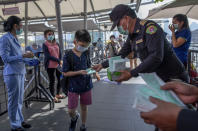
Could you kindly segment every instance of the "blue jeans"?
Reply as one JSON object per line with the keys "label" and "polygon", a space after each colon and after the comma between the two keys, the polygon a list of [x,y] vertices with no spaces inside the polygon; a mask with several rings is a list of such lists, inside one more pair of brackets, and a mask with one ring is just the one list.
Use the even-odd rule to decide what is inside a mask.
{"label": "blue jeans", "polygon": [[10,121],[11,128],[14,129],[21,127],[21,124],[24,120],[22,112],[23,99],[24,95],[24,82],[25,74],[21,74],[17,75],[13,74],[15,75],[8,75],[4,76],[4,81],[6,85],[8,93],[8,113]]}

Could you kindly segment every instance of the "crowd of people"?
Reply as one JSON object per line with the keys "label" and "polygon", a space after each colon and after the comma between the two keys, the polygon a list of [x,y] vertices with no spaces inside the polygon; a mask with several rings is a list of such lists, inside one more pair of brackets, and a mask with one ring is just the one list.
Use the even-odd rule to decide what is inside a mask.
{"label": "crowd of people", "polygon": [[[44,61],[44,65],[48,75],[49,81],[49,89],[51,94],[54,98],[54,103],[59,103],[66,97],[61,94],[60,78],[61,74],[68,78],[68,110],[71,120],[69,128],[69,131],[75,131],[77,121],[81,115],[77,111],[79,97],[80,97],[80,101],[82,124],[80,127],[80,131],[87,131],[86,124],[88,109],[88,105],[92,105],[92,91],[93,85],[91,75],[88,75],[86,70],[91,68],[99,72],[102,68],[106,68],[109,66],[107,58],[118,56],[124,58],[128,57],[130,60],[130,70],[123,70],[117,82],[121,82],[126,81],[133,77],[137,77],[139,73],[143,73],[156,72],[159,77],[167,83],[160,89],[165,90],[171,90],[186,104],[195,104],[198,100],[198,88],[189,84],[189,78],[187,70],[187,57],[191,39],[191,33],[189,27],[187,16],[182,14],[178,14],[173,17],[172,23],[169,27],[172,33],[172,43],[169,43],[166,38],[163,30],[156,22],[149,20],[143,20],[137,17],[135,11],[126,5],[120,4],[115,7],[109,15],[111,20],[113,23],[111,31],[117,26],[117,28],[120,34],[117,39],[115,35],[110,35],[110,42],[105,44],[102,41],[100,37],[97,42],[91,44],[91,38],[89,32],[85,29],[76,31],[73,43],[74,43],[75,47],[64,54],[61,51],[59,45],[56,41],[54,31],[49,29],[44,32],[45,43],[44,41],[42,48],[35,44],[26,48],[27,52],[23,54],[17,36],[23,33],[22,20],[16,16],[10,16],[4,24],[4,31],[8,32],[0,38],[0,55],[4,63],[4,79],[8,92],[8,112],[11,128],[12,131],[23,131],[27,128],[31,128],[31,125],[25,122],[23,116],[22,111],[24,90],[25,68],[25,58],[33,58],[35,53],[43,51],[45,56]],[[183,109],[174,104],[163,101],[156,98],[150,97],[150,101],[158,106],[155,109],[149,112],[141,112],[140,115],[146,123],[155,125],[157,130],[159,129],[163,131],[196,131],[198,128],[196,121],[198,118],[198,112],[187,109]],[[93,52],[96,52],[98,58],[102,61],[98,61],[95,66],[90,59],[94,56]],[[141,63],[137,65],[137,58],[139,58]],[[96,73],[97,80],[100,80],[98,73]],[[123,37],[123,35],[128,36],[126,41]],[[57,84],[55,89],[55,79],[57,79]],[[174,79],[178,79],[181,81],[171,81]]]}

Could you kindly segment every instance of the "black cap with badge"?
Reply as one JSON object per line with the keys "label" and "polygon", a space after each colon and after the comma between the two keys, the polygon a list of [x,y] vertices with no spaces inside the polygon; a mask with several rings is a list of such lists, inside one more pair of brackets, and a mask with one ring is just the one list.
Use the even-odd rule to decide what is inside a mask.
{"label": "black cap with badge", "polygon": [[111,32],[119,23],[120,19],[122,19],[122,17],[126,15],[132,17],[132,18],[136,18],[137,17],[135,11],[128,6],[129,5],[120,4],[116,6],[115,6],[110,14],[109,13],[110,19],[113,23],[112,27],[111,28]]}

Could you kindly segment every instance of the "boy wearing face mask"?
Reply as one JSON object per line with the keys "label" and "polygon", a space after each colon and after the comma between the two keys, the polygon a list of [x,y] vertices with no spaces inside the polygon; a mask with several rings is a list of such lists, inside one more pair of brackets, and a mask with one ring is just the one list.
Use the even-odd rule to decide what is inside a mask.
{"label": "boy wearing face mask", "polygon": [[[61,73],[57,68],[62,65],[61,62],[61,50],[59,49],[59,45],[57,43],[55,39],[54,31],[52,30],[47,30],[44,32],[44,36],[46,40],[44,44],[43,45],[43,49],[45,57],[44,60],[45,70],[46,68],[49,80],[49,87],[51,95],[54,97],[54,101],[55,103],[59,103],[62,102],[58,99],[64,99],[65,97],[60,94],[60,87],[61,89],[60,83],[60,79]],[[55,93],[54,86],[55,82],[55,78],[54,74],[56,74],[57,79],[57,83],[56,96]]]}
{"label": "boy wearing face mask", "polygon": [[90,33],[86,30],[79,30],[75,33],[75,37],[74,42],[75,46],[70,52],[65,54],[63,61],[63,68],[64,76],[68,77],[69,81],[68,103],[68,111],[71,118],[71,122],[70,124],[69,131],[73,131],[75,130],[77,121],[80,115],[78,114],[76,110],[78,105],[79,96],[80,97],[81,115],[82,124],[80,128],[80,131],[86,131],[86,125],[85,127],[87,116],[87,106],[92,104],[92,95],[91,90],[93,87],[91,76],[87,74],[87,73],[86,69],[90,68],[91,65],[90,60],[88,49],[88,47],[91,41]]}

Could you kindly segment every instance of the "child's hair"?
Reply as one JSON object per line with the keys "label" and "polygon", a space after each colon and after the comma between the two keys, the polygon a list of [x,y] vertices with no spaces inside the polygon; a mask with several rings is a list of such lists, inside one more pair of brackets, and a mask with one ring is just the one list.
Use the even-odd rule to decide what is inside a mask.
{"label": "child's hair", "polygon": [[50,29],[48,29],[44,31],[44,36],[48,35],[47,34],[47,33],[52,32],[53,32],[54,35],[54,30]]}
{"label": "child's hair", "polygon": [[115,39],[115,35],[111,35],[110,38],[110,39],[113,38]]}
{"label": "child's hair", "polygon": [[18,17],[16,16],[12,16],[8,17],[7,21],[5,21],[3,27],[4,27],[4,31],[7,32],[8,32],[12,31],[14,24],[15,24],[19,25],[22,20]]}
{"label": "child's hair", "polygon": [[84,29],[76,31],[75,36],[76,41],[87,43],[89,44],[91,41],[91,37],[88,31]]}

